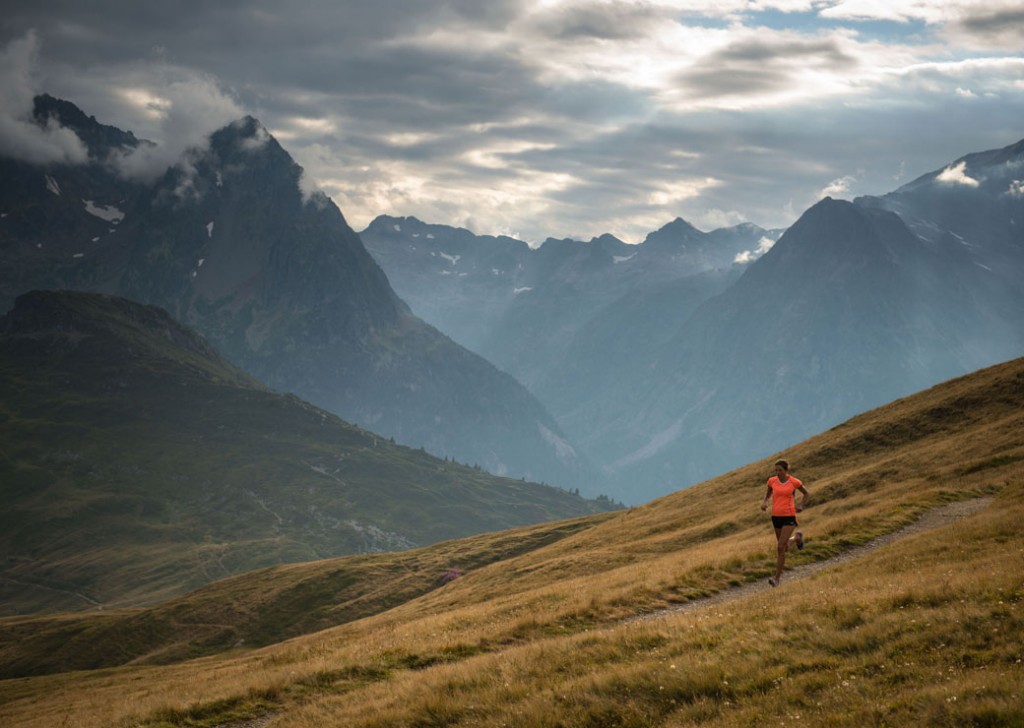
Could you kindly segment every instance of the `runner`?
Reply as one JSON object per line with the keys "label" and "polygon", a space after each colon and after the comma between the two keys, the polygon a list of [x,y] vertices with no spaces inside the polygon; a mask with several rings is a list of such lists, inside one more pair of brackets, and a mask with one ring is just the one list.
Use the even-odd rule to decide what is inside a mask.
{"label": "runner", "polygon": [[[761,511],[766,511],[770,500],[772,506],[771,515],[777,541],[777,562],[775,575],[769,578],[769,584],[774,588],[780,583],[786,555],[790,542],[795,542],[799,551],[804,545],[803,531],[798,530],[794,531],[798,525],[796,516],[807,504],[809,496],[801,481],[789,474],[789,463],[785,460],[779,460],[774,464],[775,474],[767,480],[767,491],[761,505]],[[802,494],[801,502],[796,504],[794,494],[798,489]]]}

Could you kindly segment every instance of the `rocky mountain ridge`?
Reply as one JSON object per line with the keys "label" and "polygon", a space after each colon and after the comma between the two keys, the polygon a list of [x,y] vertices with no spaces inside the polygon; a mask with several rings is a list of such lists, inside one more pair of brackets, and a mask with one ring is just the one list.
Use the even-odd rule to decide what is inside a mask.
{"label": "rocky mountain ridge", "polygon": [[538,401],[512,378],[412,315],[335,205],[322,195],[304,196],[299,185],[301,169],[255,118],[245,118],[213,134],[206,149],[194,150],[153,184],[128,181],[109,162],[138,141],[128,134],[111,131],[65,102],[39,97],[36,118],[58,120],[93,142],[90,164],[40,167],[8,159],[0,160],[4,183],[0,190],[0,304],[8,309],[16,296],[28,290],[64,288],[104,292],[159,306],[201,333],[231,361],[279,391],[292,392],[348,420],[403,443],[505,474],[580,488],[593,495],[602,492],[601,479]]}

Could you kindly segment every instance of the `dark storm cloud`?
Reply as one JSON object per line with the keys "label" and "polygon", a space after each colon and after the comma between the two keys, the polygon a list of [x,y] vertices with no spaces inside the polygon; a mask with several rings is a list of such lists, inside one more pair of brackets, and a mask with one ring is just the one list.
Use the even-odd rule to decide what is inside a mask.
{"label": "dark storm cloud", "polygon": [[836,71],[851,68],[858,62],[831,40],[777,40],[772,42],[756,39],[745,39],[709,55],[691,68],[674,77],[679,86],[701,96],[713,97],[771,93],[791,86],[799,73],[807,69]]}
{"label": "dark storm cloud", "polygon": [[749,39],[742,42],[732,44],[709,57],[710,62],[730,62],[757,63],[797,61],[804,64],[835,69],[849,67],[856,63],[855,59],[840,49],[836,42],[829,40],[812,40],[780,41],[770,42],[758,39]]}
{"label": "dark storm cloud", "polygon": [[1014,6],[1014,7],[993,8],[989,7],[973,9],[960,20],[956,25],[972,34],[988,37],[994,37],[1011,36],[1016,38],[1019,44],[1024,37],[1024,7]]}
{"label": "dark storm cloud", "polygon": [[611,2],[599,4],[577,2],[552,8],[540,14],[533,22],[534,28],[552,38],[568,40],[590,39],[597,40],[622,40],[646,37],[654,24],[661,22],[665,17],[665,12],[650,5],[624,2]]}
{"label": "dark storm cloud", "polygon": [[[500,31],[516,4],[499,2],[393,0],[383,3],[338,3],[321,0],[289,3],[234,1],[226,2],[129,3],[101,0],[90,2],[56,2],[26,3],[8,15],[2,27],[5,41],[36,28],[49,59],[55,63],[156,61],[215,75],[235,87],[242,96],[268,100],[279,89],[359,94],[386,91],[402,95],[418,90],[438,97],[459,92],[475,80],[493,82],[500,79],[494,60],[466,54],[467,48],[450,48],[448,52],[417,50],[399,44],[426,25],[463,22]],[[509,63],[501,73],[509,75],[515,69]],[[507,87],[520,80],[509,77]]]}

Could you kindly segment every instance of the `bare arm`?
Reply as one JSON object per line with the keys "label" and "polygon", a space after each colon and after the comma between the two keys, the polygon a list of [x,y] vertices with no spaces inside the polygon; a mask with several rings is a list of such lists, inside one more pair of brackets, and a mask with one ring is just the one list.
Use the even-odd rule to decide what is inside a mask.
{"label": "bare arm", "polygon": [[772,493],[772,489],[769,487],[767,491],[760,507],[762,511],[766,511],[771,501]]}
{"label": "bare arm", "polygon": [[809,493],[805,487],[802,485],[797,488],[802,493],[802,497],[800,503],[796,504],[796,510],[799,512],[803,510],[807,505],[809,501]]}

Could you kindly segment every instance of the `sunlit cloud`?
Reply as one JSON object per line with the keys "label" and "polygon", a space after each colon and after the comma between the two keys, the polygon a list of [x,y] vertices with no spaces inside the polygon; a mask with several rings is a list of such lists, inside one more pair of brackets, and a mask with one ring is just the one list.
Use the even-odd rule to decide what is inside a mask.
{"label": "sunlit cloud", "polygon": [[752,262],[766,253],[775,245],[776,241],[767,237],[761,237],[755,249],[741,252],[735,256],[734,263],[741,264],[746,264]]}
{"label": "sunlit cloud", "polygon": [[835,197],[842,198],[848,195],[852,185],[856,183],[857,179],[852,176],[848,175],[843,177],[835,179],[823,188],[820,194],[820,198],[829,197]]}
{"label": "sunlit cloud", "polygon": [[170,166],[180,163],[187,165],[186,151],[205,148],[210,134],[244,116],[244,112],[235,99],[221,87],[217,81],[205,75],[176,73],[159,90],[146,93],[135,91],[130,96],[138,105],[142,113],[155,119],[153,144],[140,145],[137,149],[126,150],[113,160],[120,171],[130,177],[146,180],[158,177]]}
{"label": "sunlit cloud", "polygon": [[945,168],[937,177],[937,181],[948,184],[952,184],[973,187],[979,186],[979,181],[969,176],[966,172],[966,162],[962,161],[957,164]]}
{"label": "sunlit cloud", "polygon": [[[128,16],[111,0],[51,13],[21,3],[5,17],[5,43],[37,26],[48,90],[77,103],[88,113],[160,145],[137,165],[154,171],[236,114],[251,113],[262,121],[304,168],[303,191],[329,193],[356,229],[384,213],[470,227],[477,233],[515,230],[529,240],[609,232],[634,242],[679,215],[705,229],[750,221],[768,227],[785,227],[823,195],[885,194],[895,181],[935,171],[967,153],[1011,144],[1024,112],[1024,14],[1019,2],[815,0],[519,0],[513,3],[402,2],[401,11],[345,1],[309,0],[302,10],[264,5],[256,12],[198,7],[186,20],[143,6]],[[220,47],[207,41],[220,27],[231,27],[230,42]],[[185,129],[184,115],[195,114],[202,120]]]}
{"label": "sunlit cloud", "polygon": [[113,92],[122,99],[128,105],[132,107],[142,116],[155,120],[165,118],[174,104],[170,99],[156,95],[152,90],[143,88],[116,88]]}
{"label": "sunlit cloud", "polygon": [[659,184],[657,188],[648,195],[648,204],[660,207],[672,207],[686,200],[699,196],[703,191],[721,184],[720,180],[708,177],[702,179],[690,180]]}

